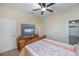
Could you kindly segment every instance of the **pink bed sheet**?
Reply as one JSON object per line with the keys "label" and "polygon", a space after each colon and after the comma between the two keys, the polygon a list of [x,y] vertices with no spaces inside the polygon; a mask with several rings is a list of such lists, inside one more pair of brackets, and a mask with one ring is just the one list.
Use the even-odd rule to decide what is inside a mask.
{"label": "pink bed sheet", "polygon": [[66,44],[56,41],[45,38],[46,39],[40,40],[31,44],[28,44],[26,47],[32,54],[36,56],[36,55],[41,56],[75,56],[76,55],[74,47],[71,45]]}

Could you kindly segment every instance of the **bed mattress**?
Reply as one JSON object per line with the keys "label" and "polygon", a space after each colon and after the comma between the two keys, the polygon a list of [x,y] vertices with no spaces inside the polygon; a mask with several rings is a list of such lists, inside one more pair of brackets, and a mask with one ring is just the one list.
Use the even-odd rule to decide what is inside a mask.
{"label": "bed mattress", "polygon": [[31,44],[26,45],[25,48],[29,49],[27,50],[30,51],[33,56],[75,56],[76,55],[74,47],[72,45],[66,44],[56,41],[45,38],[46,39],[40,40]]}

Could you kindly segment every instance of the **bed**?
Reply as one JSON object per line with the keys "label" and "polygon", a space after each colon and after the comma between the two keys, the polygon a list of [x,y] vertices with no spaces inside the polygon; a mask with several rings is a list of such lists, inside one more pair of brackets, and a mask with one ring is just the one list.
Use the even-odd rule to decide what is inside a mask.
{"label": "bed", "polygon": [[[20,53],[19,56],[76,56],[77,54],[75,49],[74,46],[67,44],[56,41],[48,39],[49,38],[44,38],[44,39],[34,42],[25,46]],[[76,45],[75,47],[77,47]]]}

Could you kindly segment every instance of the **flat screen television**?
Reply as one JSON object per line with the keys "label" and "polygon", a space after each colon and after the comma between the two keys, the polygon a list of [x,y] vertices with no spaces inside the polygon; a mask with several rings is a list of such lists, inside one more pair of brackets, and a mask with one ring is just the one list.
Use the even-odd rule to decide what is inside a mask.
{"label": "flat screen television", "polygon": [[21,24],[21,35],[24,36],[30,36],[35,34],[35,25],[29,24]]}

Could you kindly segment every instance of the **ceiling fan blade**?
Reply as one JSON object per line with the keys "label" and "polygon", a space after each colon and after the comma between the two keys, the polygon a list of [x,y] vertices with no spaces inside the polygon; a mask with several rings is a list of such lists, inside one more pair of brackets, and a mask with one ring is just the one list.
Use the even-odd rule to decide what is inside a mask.
{"label": "ceiling fan blade", "polygon": [[42,11],[41,14],[42,16],[44,13],[44,11]]}
{"label": "ceiling fan blade", "polygon": [[38,5],[42,6],[42,3],[38,3]]}
{"label": "ceiling fan blade", "polygon": [[41,4],[45,7],[47,5],[44,3]]}
{"label": "ceiling fan blade", "polygon": [[46,6],[47,7],[48,7],[56,3],[51,3]]}
{"label": "ceiling fan blade", "polygon": [[46,8],[47,11],[52,12],[53,12],[53,10],[47,9]]}
{"label": "ceiling fan blade", "polygon": [[34,9],[31,11],[36,11],[41,9]]}

